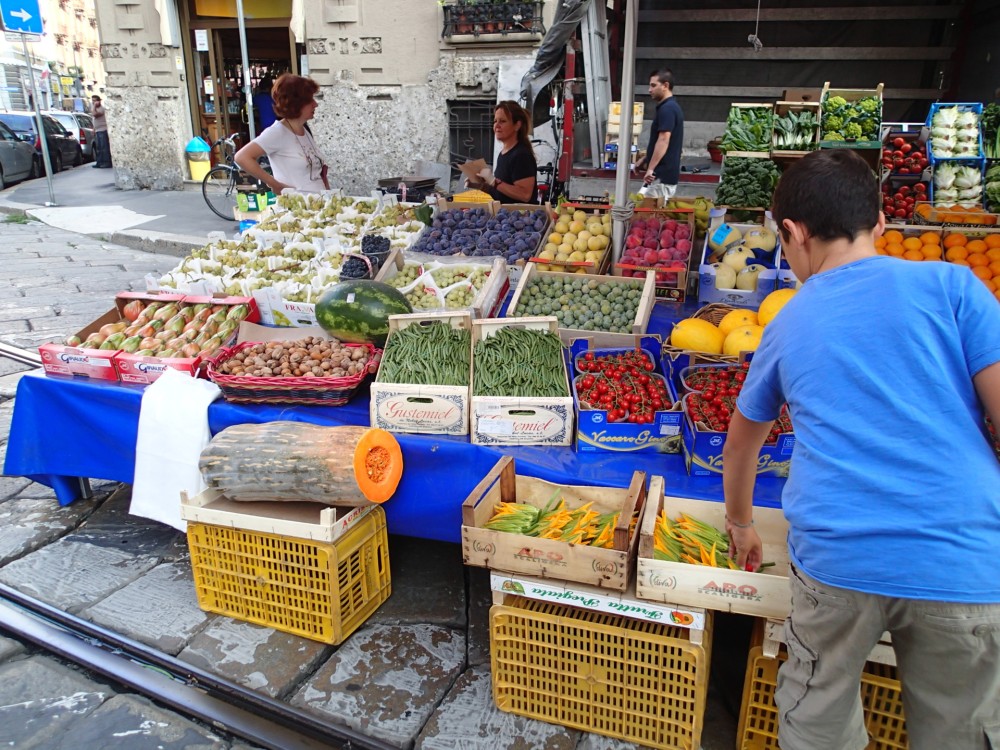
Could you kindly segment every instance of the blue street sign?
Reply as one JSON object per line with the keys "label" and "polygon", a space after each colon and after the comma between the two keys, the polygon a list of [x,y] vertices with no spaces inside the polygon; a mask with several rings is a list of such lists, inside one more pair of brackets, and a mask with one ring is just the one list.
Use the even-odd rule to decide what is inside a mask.
{"label": "blue street sign", "polygon": [[43,34],[43,23],[40,13],[39,0],[0,0],[0,16],[6,31],[30,34]]}

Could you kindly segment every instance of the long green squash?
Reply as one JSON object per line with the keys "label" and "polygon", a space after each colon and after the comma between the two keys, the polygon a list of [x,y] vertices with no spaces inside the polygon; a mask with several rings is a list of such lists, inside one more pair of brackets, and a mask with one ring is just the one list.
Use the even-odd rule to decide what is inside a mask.
{"label": "long green squash", "polygon": [[234,501],[312,501],[329,505],[358,506],[386,502],[394,493],[402,476],[403,464],[401,450],[394,436],[384,430],[357,426],[319,426],[298,422],[279,421],[270,423],[234,425],[218,433],[202,452],[199,467],[207,484]]}

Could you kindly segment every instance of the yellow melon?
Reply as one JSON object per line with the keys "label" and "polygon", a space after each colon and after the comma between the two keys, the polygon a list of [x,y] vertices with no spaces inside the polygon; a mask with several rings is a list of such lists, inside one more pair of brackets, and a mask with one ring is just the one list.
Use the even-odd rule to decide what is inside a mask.
{"label": "yellow melon", "polygon": [[723,346],[723,354],[731,356],[736,356],[743,352],[751,352],[756,350],[759,345],[764,330],[764,326],[754,325],[745,325],[734,329],[726,336]]}
{"label": "yellow melon", "polygon": [[769,294],[762,302],[757,312],[759,325],[765,326],[774,319],[774,318],[795,294],[796,290],[787,288],[778,290]]}
{"label": "yellow melon", "polygon": [[736,328],[743,326],[758,325],[758,320],[757,313],[753,310],[737,308],[731,311],[724,316],[717,325],[719,329],[725,337]]}
{"label": "yellow melon", "polygon": [[674,326],[670,339],[671,345],[678,348],[712,354],[721,354],[725,337],[717,327],[708,321],[696,318],[689,318],[680,321]]}

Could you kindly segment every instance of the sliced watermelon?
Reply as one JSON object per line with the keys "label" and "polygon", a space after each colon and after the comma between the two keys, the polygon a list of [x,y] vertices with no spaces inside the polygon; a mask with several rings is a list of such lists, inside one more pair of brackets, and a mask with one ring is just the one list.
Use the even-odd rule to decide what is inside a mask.
{"label": "sliced watermelon", "polygon": [[370,343],[383,348],[388,335],[388,319],[390,315],[412,313],[412,307],[403,294],[396,289],[386,284],[369,280],[348,280],[341,282],[327,290],[316,304],[315,313],[318,323],[332,336],[343,342]]}

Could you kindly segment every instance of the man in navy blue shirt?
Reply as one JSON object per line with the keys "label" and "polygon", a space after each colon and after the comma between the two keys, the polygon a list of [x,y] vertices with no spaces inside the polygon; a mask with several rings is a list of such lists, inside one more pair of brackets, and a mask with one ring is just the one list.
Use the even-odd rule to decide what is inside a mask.
{"label": "man in navy blue shirt", "polygon": [[650,137],[645,159],[640,164],[640,169],[645,169],[642,192],[644,196],[669,200],[676,192],[680,169],[680,161],[683,142],[683,113],[673,94],[673,75],[671,70],[665,68],[652,73],[649,83],[649,93],[655,105],[655,109],[650,129]]}

